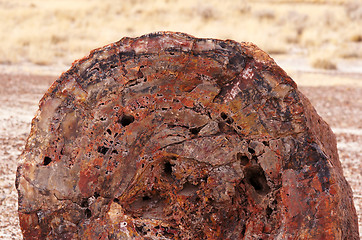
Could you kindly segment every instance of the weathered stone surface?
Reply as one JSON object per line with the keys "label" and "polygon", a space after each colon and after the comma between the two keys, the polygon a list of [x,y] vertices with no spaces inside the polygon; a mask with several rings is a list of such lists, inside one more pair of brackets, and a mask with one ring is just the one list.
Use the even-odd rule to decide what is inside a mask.
{"label": "weathered stone surface", "polygon": [[250,43],[195,38],[181,33],[157,33],[135,38],[124,38],[118,42],[93,51],[89,56],[78,61],[53,84],[40,102],[40,108],[32,123],[32,128],[18,168],[16,184],[19,195],[19,217],[25,239],[268,239],[358,239],[357,220],[350,187],[344,178],[338,157],[335,138],[329,127],[318,115],[307,99],[298,91],[295,83],[268,55]]}

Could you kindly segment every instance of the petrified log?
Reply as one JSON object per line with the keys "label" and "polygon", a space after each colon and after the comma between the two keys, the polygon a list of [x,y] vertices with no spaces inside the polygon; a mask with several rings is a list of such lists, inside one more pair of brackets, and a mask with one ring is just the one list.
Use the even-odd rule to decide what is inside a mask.
{"label": "petrified log", "polygon": [[32,123],[32,129],[18,167],[16,185],[19,195],[19,211],[20,223],[25,239],[251,239],[358,239],[357,219],[352,200],[352,192],[343,175],[336,148],[336,139],[328,125],[318,115],[307,99],[299,92],[295,83],[267,54],[252,44],[210,39],[199,39],[180,33],[165,32],[147,35],[136,38],[126,38],[91,52],[89,56],[78,61],[53,84],[40,102],[40,107]]}

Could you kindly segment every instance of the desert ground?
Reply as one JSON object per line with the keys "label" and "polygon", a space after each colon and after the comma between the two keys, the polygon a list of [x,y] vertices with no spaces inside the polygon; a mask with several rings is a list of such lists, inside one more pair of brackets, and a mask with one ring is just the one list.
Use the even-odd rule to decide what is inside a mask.
{"label": "desert ground", "polygon": [[339,155],[345,175],[353,190],[355,205],[359,219],[359,232],[362,240],[362,34],[362,0],[260,0],[256,1],[234,0],[196,0],[81,0],[77,1],[65,0],[16,0],[10,1],[0,0],[0,103],[0,239],[22,239],[17,216],[17,194],[14,184],[18,157],[21,153],[30,130],[30,123],[36,112],[40,98],[63,71],[67,70],[73,61],[87,55],[90,50],[118,40],[124,36],[133,37],[152,32],[165,30],[186,32],[197,37],[206,37],[253,42],[272,56],[275,60],[296,82],[300,91],[308,97],[319,114],[329,123],[337,138]]}

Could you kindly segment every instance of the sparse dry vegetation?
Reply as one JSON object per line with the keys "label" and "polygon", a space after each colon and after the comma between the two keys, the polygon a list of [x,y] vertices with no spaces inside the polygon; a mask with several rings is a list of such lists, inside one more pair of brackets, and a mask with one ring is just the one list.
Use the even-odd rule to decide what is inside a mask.
{"label": "sparse dry vegetation", "polygon": [[263,49],[272,54],[306,53],[322,55],[327,50],[342,58],[361,57],[362,7],[362,2],[357,0],[337,0],[331,1],[313,0],[255,1],[237,0],[211,1],[171,0],[136,0],[106,0],[100,1],[94,0],[86,1],[56,0],[52,1],[38,0],[23,1],[19,0],[10,1],[0,0],[0,26],[2,47],[0,49],[0,64],[21,64],[29,62],[40,65],[68,65],[73,61],[86,55],[91,49],[116,41],[125,36],[136,36],[151,32],[165,30],[186,32],[199,37],[226,38],[242,41],[250,41],[255,43]]}
{"label": "sparse dry vegetation", "polygon": [[335,70],[337,69],[337,65],[336,64],[333,60],[333,57],[329,56],[325,56],[316,55],[318,56],[314,56],[310,57],[310,65],[315,68],[327,70]]}

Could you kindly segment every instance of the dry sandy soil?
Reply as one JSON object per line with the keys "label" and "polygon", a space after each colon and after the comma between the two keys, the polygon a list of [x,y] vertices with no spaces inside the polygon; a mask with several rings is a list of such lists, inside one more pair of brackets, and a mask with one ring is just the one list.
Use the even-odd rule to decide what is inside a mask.
{"label": "dry sandy soil", "polygon": [[115,41],[124,36],[135,37],[146,33],[165,30],[185,32],[200,37],[208,37],[226,39],[232,39],[238,41],[251,41],[270,54],[291,53],[307,56],[310,64],[320,68],[336,68],[336,58],[362,58],[362,0],[197,0],[58,0],[11,0],[0,0],[0,33],[0,57],[0,64],[23,64],[28,62],[43,65],[69,65],[75,60],[87,54],[90,50]]}
{"label": "dry sandy soil", "polygon": [[298,84],[300,89],[311,101],[319,113],[330,125],[337,136],[339,153],[345,175],[353,189],[355,206],[359,216],[360,235],[362,240],[362,35],[362,0],[189,0],[51,0],[0,0],[0,100],[1,104],[0,113],[0,239],[21,239],[17,213],[17,195],[14,184],[17,159],[23,148],[26,138],[30,131],[30,123],[38,107],[38,102],[50,85],[73,61],[86,55],[90,50],[118,40],[124,36],[134,37],[151,32],[165,30],[185,32],[200,37],[231,39],[238,41],[251,41],[273,56],[277,62]]}

